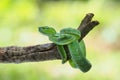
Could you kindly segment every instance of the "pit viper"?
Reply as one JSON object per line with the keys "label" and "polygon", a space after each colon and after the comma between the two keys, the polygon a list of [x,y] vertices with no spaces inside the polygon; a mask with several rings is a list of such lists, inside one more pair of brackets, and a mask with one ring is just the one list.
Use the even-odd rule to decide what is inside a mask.
{"label": "pit viper", "polygon": [[[89,71],[92,65],[91,64],[86,58],[86,49],[84,41],[82,39],[79,43],[78,40],[81,36],[81,32],[79,30],[72,28],[64,28],[61,30],[60,31],[58,34],[55,29],[51,27],[45,26],[41,26],[43,27],[39,27],[39,32],[47,36],[48,36],[49,40],[56,44],[57,46],[57,48],[59,52],[60,56],[62,60],[62,64],[66,63],[68,60],[70,64],[73,68],[77,68],[79,69],[83,72],[85,72]],[[64,48],[64,45],[66,45],[69,51],[70,57],[69,61],[67,58],[67,54]]]}

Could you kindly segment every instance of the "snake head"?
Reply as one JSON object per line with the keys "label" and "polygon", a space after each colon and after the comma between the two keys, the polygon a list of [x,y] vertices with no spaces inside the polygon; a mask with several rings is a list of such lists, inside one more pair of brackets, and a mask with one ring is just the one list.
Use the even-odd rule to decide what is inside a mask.
{"label": "snake head", "polygon": [[56,32],[54,28],[46,26],[41,26],[43,27],[39,27],[39,32],[40,32],[45,35],[49,36],[55,34],[56,34]]}

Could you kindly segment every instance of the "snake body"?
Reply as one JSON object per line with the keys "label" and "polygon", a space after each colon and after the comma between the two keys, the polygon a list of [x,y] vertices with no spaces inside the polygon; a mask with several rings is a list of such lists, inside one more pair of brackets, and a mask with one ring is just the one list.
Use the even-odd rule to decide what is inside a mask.
{"label": "snake body", "polygon": [[[39,27],[39,31],[43,34],[49,37],[49,40],[55,43],[56,45],[57,43],[57,48],[59,52],[62,59],[62,64],[64,64],[67,60],[67,56],[65,50],[63,46],[64,44],[68,44],[67,40],[63,38],[65,38],[70,37],[67,39],[71,40],[73,38],[68,36],[67,36],[64,34],[62,34],[56,33],[55,29],[51,28],[53,27],[43,26],[45,27]],[[61,40],[62,39],[64,40]]]}
{"label": "snake body", "polygon": [[45,26],[43,27],[39,27],[39,31],[45,35],[47,35],[48,36],[50,41],[51,41],[57,45],[57,48],[59,52],[62,59],[62,63],[68,62],[67,61],[67,55],[65,50],[63,46],[66,45],[67,45],[68,49],[70,53],[71,58],[69,60],[70,65],[75,68],[79,68],[82,72],[86,72],[90,70],[91,66],[90,62],[86,59],[86,50],[85,45],[83,39],[79,44],[78,39],[80,38],[81,34],[79,30],[71,28],[65,28],[60,31],[60,33],[58,33],[51,27]]}

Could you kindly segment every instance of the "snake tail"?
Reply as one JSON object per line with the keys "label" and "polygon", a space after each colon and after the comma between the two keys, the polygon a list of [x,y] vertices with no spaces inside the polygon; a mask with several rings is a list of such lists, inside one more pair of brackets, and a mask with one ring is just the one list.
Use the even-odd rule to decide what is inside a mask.
{"label": "snake tail", "polygon": [[91,66],[90,62],[84,57],[80,50],[79,44],[78,40],[76,40],[74,41],[68,45],[68,48],[70,52],[71,58],[73,62],[76,66],[74,67],[78,66],[76,67],[79,68],[82,72],[86,72],[90,70]]}

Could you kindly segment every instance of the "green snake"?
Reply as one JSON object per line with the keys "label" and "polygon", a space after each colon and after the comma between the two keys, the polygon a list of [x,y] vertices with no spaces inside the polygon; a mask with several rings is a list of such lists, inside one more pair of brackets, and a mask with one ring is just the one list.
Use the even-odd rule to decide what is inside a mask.
{"label": "green snake", "polygon": [[57,46],[57,48],[60,54],[62,61],[63,65],[66,61],[67,63],[68,58],[67,60],[67,55],[65,49],[64,50],[64,45],[67,45],[70,55],[70,57],[69,61],[70,65],[74,68],[79,68],[82,72],[86,72],[90,70],[91,66],[91,64],[86,58],[86,50],[85,45],[83,39],[79,44],[78,40],[81,36],[81,34],[79,30],[71,28],[65,28],[60,31],[60,33],[57,33],[54,28],[46,26],[42,26],[44,27],[39,27],[39,32],[40,32],[45,35],[49,37],[49,40],[56,44]]}

